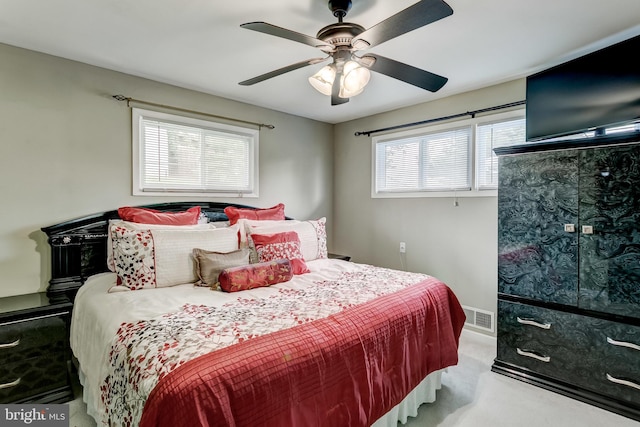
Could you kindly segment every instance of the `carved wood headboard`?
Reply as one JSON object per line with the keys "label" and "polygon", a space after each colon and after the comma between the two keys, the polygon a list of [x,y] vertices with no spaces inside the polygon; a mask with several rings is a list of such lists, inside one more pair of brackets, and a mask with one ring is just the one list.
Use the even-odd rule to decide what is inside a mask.
{"label": "carved wood headboard", "polygon": [[[48,296],[52,299],[65,298],[73,300],[77,291],[84,283],[86,279],[92,275],[108,271],[106,260],[107,256],[107,237],[109,220],[119,218],[117,209],[79,218],[42,228],[43,232],[48,236],[48,241],[51,247],[51,277],[47,291]],[[230,203],[208,202],[174,202],[139,206],[146,208],[169,212],[182,211],[195,206],[200,206],[203,214],[207,216],[210,222],[219,221],[224,221],[228,219],[224,212],[224,208],[228,206],[243,208],[254,208],[250,206]]]}

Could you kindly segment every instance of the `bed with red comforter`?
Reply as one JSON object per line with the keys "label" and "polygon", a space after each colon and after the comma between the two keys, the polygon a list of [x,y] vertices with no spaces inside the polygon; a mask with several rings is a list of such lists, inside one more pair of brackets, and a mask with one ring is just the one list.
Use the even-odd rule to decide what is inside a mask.
{"label": "bed with red comforter", "polygon": [[[127,288],[127,279],[121,270],[93,274],[83,280],[75,297],[70,339],[74,356],[78,359],[79,375],[84,386],[84,400],[99,425],[140,425],[140,426],[369,426],[385,418],[431,376],[457,363],[458,339],[464,322],[464,314],[453,292],[443,283],[427,275],[326,258],[326,242],[320,242],[312,257],[307,246],[301,259],[308,271],[288,276],[287,280],[234,293],[192,283],[165,284],[169,273],[178,276],[174,270],[164,270],[159,264],[165,256],[163,242],[174,242],[175,234],[151,230],[156,285],[140,289]],[[270,229],[245,229],[270,236],[292,226],[301,237],[301,247],[312,241],[313,229],[300,221],[269,222]],[[47,230],[69,235],[71,227]],[[319,242],[323,228],[312,222]],[[146,275],[150,264],[141,263],[136,273],[144,270]],[[140,243],[148,230],[134,232]],[[181,244],[166,243],[172,252]],[[226,232],[209,233],[218,240]],[[106,254],[108,265],[114,254]]]}

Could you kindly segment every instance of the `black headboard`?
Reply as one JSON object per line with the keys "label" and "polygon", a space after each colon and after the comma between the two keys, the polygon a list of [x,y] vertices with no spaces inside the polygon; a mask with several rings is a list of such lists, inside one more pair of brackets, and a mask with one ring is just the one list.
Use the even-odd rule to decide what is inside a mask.
{"label": "black headboard", "polygon": [[[107,237],[109,220],[119,218],[117,210],[112,210],[71,220],[66,222],[42,228],[43,232],[47,234],[49,243],[51,247],[51,277],[47,291],[50,299],[66,298],[73,300],[77,291],[91,275],[108,271],[106,260],[107,256]],[[208,202],[175,202],[139,206],[168,212],[183,211],[195,206],[201,206],[201,212],[207,216],[210,222],[219,221],[224,221],[228,219],[224,212],[224,208],[228,206],[243,208],[254,208],[250,206],[230,203]]]}

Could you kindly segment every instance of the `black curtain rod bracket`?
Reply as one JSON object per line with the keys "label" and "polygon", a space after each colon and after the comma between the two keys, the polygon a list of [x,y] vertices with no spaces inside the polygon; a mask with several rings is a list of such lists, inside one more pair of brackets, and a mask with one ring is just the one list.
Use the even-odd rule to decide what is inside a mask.
{"label": "black curtain rod bracket", "polygon": [[514,107],[526,104],[526,100],[522,100],[506,104],[462,113],[416,122],[404,124],[368,131],[361,131],[355,132],[355,136],[359,136],[363,135],[370,136],[371,134],[411,127],[443,121],[470,116],[474,119],[477,114],[493,111]]}
{"label": "black curtain rod bracket", "polygon": [[252,125],[258,127],[258,129],[266,128],[274,130],[275,126],[270,124],[265,124],[242,120],[213,114],[166,105],[135,99],[120,94],[111,96],[116,100],[122,102],[127,101],[127,107],[131,107],[131,103],[133,103],[150,106],[166,109],[209,117],[219,119]]}

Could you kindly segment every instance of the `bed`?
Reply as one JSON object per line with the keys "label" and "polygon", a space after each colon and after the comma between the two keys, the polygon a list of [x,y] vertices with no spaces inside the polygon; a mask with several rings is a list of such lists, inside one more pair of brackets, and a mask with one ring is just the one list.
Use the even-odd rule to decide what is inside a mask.
{"label": "bed", "polygon": [[[395,270],[336,259],[327,254],[325,220],[296,221],[284,215],[284,205],[261,209],[242,205],[215,203],[169,203],[109,211],[44,228],[51,246],[52,276],[49,288],[50,298],[68,298],[74,300],[70,341],[89,414],[101,425],[180,426],[394,426],[416,415],[419,404],[434,401],[443,370],[457,363],[458,341],[465,317],[454,293],[443,283],[429,275]],[[197,222],[174,224],[187,213],[198,214]]]}

